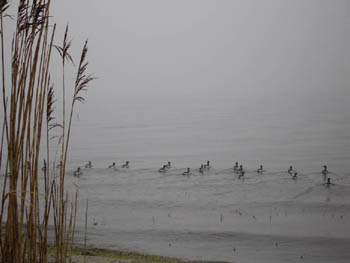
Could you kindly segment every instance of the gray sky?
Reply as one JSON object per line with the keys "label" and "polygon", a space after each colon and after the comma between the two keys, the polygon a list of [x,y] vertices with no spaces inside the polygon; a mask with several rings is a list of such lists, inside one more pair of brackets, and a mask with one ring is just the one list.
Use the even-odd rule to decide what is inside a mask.
{"label": "gray sky", "polygon": [[234,100],[272,104],[276,98],[308,105],[312,104],[320,100],[337,100],[342,107],[347,107],[350,96],[350,0],[340,0],[263,0],[216,1],[198,0],[151,0],[143,1],[125,0],[121,1],[109,0],[94,1],[90,0],[53,0],[53,15],[63,31],[65,23],[69,22],[75,50],[71,50],[77,58],[77,48],[81,46],[85,38],[89,39],[89,53],[90,69],[98,78],[87,93],[88,103],[84,110],[89,114],[95,111],[114,111],[117,105],[146,105],[153,104],[166,105],[177,104],[182,101],[220,102]]}

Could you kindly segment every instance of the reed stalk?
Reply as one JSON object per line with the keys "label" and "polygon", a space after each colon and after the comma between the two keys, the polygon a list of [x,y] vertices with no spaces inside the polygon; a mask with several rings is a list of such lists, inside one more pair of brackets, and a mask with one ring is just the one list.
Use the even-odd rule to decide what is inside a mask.
{"label": "reed stalk", "polygon": [[86,259],[87,245],[87,226],[88,210],[88,198],[86,201],[85,216],[85,228],[84,243],[84,263],[86,263]]}
{"label": "reed stalk", "polygon": [[[7,0],[0,0],[0,33],[2,77],[3,116],[0,151],[0,174],[4,174],[0,215],[0,258],[1,262],[17,263],[28,262],[32,263],[48,261],[48,236],[49,222],[53,221],[56,251],[56,262],[61,263],[66,262],[73,245],[77,214],[78,187],[72,202],[65,188],[66,165],[74,107],[75,103],[85,101],[80,92],[85,89],[93,77],[85,74],[88,63],[86,61],[87,41],[83,48],[77,72],[72,101],[69,111],[69,122],[66,124],[66,105],[65,62],[70,61],[73,65],[73,60],[68,52],[72,42],[67,40],[69,30],[67,25],[61,48],[54,44],[56,25],[50,25],[50,0],[20,0],[18,4],[16,26],[13,36],[11,50],[6,50],[4,31],[4,20],[7,16],[8,4]],[[57,49],[63,62],[62,73],[63,107],[61,124],[56,123],[53,115],[55,111],[54,88],[50,80],[50,66],[53,46]],[[59,178],[55,178],[55,165],[51,166],[50,148],[51,132],[53,128],[61,134],[59,140],[61,144]],[[46,157],[42,158],[40,154],[43,147],[43,136],[46,136]],[[12,63],[6,68],[6,59],[10,55]],[[44,163],[44,169],[42,174],[39,163]],[[7,73],[12,77],[6,80]]]}

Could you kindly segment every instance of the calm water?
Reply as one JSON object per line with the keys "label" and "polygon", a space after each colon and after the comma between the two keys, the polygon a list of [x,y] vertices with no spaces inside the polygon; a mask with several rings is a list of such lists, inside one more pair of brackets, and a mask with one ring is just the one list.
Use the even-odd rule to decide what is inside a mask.
{"label": "calm water", "polygon": [[146,168],[157,167],[170,160],[178,167],[197,167],[207,160],[211,160],[216,167],[229,168],[236,161],[253,168],[263,164],[271,170],[284,170],[291,165],[304,172],[319,170],[322,165],[326,164],[333,170],[343,173],[349,172],[350,146],[350,108],[344,99],[349,93],[344,93],[332,98],[332,103],[322,96],[304,101],[293,97],[282,103],[267,99],[263,101],[243,98],[223,99],[216,98],[212,101],[204,96],[199,101],[191,99],[184,100],[177,99],[166,101],[148,101],[127,105],[116,105],[109,114],[101,112],[98,118],[85,115],[74,124],[71,152],[71,167],[74,168],[89,160],[101,168],[114,161],[120,165],[128,159],[134,168]]}
{"label": "calm water", "polygon": [[[223,99],[220,103],[211,104],[209,99],[201,102],[188,100],[182,101],[171,100],[152,104],[116,105],[113,115],[100,113],[102,117],[98,119],[83,115],[74,123],[67,181],[68,189],[73,191],[72,182],[80,186],[80,216],[78,220],[78,242],[82,242],[85,200],[89,199],[89,245],[95,247],[126,249],[191,259],[218,260],[237,262],[295,262],[302,259],[306,262],[350,262],[350,194],[350,111],[344,111],[344,104],[316,103],[296,104],[289,101],[277,107],[274,103]],[[328,165],[334,185],[326,188],[321,170],[324,164]],[[247,171],[244,179],[239,179],[232,168],[235,161],[242,163]],[[91,169],[83,169],[83,175],[79,178],[73,176],[73,172],[78,166],[82,167],[89,159],[95,166]],[[213,167],[202,175],[196,169],[208,159]],[[291,164],[299,174],[299,178],[294,181],[286,171]],[[168,161],[172,162],[172,168],[165,174],[157,172],[159,168]],[[194,171],[190,177],[181,175],[188,166]],[[256,170],[261,163],[267,171],[263,174],[257,174]],[[131,167],[125,170],[120,167],[128,159]],[[112,162],[117,162],[117,168],[107,169]]]}
{"label": "calm water", "polygon": [[[208,102],[185,101],[181,102],[172,101],[149,105],[116,106],[113,118],[107,117],[101,120],[80,120],[75,123],[70,163],[71,171],[89,160],[93,162],[95,168],[84,170],[81,178],[69,178],[80,186],[80,200],[89,199],[89,244],[93,246],[128,249],[191,259],[221,260],[243,262],[277,262],[294,262],[301,258],[306,262],[348,262],[350,258],[350,175],[350,133],[350,111],[344,111],[344,107],[325,101],[297,103],[288,102],[277,107],[273,102],[260,104],[255,101],[223,100],[213,105]],[[325,187],[321,172],[323,163],[328,165],[334,186]],[[248,171],[243,181],[231,170],[235,161],[242,163]],[[201,175],[194,169],[210,159],[213,168]],[[295,181],[285,172],[291,164],[301,175]],[[158,169],[169,160],[174,167],[165,174],[157,173]],[[262,176],[254,172],[260,164],[264,164],[266,171]],[[190,177],[181,175],[187,166],[194,170]],[[129,169],[119,168],[127,159],[132,163]],[[117,163],[118,169],[105,168],[113,162]]]}

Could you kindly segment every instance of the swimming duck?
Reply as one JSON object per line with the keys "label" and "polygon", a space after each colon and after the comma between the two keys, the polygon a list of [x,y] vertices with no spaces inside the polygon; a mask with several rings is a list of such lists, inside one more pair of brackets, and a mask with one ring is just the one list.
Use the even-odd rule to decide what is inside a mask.
{"label": "swimming duck", "polygon": [[164,166],[157,171],[161,172],[166,172],[167,168],[166,165],[162,165]]}
{"label": "swimming duck", "polygon": [[190,175],[190,168],[187,168],[187,171],[183,172],[183,175]]}
{"label": "swimming duck", "polygon": [[288,173],[291,174],[293,173],[293,167],[291,165],[288,170]]}
{"label": "swimming duck", "polygon": [[90,160],[86,165],[85,163],[85,168],[92,168],[92,163]]}
{"label": "swimming duck", "polygon": [[331,177],[330,179],[328,176],[327,181],[324,185],[328,186],[327,187],[335,184],[331,183]]}
{"label": "swimming duck", "polygon": [[257,173],[263,173],[264,172],[263,165],[259,165],[261,166],[257,169]]}
{"label": "swimming duck", "polygon": [[199,171],[202,175],[204,171],[204,166],[202,163],[200,169],[199,167]]}
{"label": "swimming duck", "polygon": [[164,166],[168,169],[172,168],[171,167],[171,162],[169,161],[167,165]]}
{"label": "swimming duck", "polygon": [[82,175],[82,173],[80,168],[79,166],[75,172],[74,170],[74,176],[78,176]]}
{"label": "swimming duck", "polygon": [[327,168],[327,165],[325,165],[323,166],[324,170],[323,168],[322,173],[324,176],[328,174],[329,172]]}
{"label": "swimming duck", "polygon": [[239,165],[237,161],[233,167],[234,171],[237,171],[239,169]]}
{"label": "swimming duck", "polygon": [[244,177],[245,173],[245,171],[241,171],[239,174],[239,178],[240,178]]}
{"label": "swimming duck", "polygon": [[126,163],[122,165],[122,168],[129,168],[129,161],[126,161]]}
{"label": "swimming duck", "polygon": [[116,166],[116,163],[114,161],[111,166],[110,164],[108,167],[108,168],[112,168]]}
{"label": "swimming duck", "polygon": [[292,179],[297,179],[298,175],[297,171],[296,173],[295,171],[292,177]]}

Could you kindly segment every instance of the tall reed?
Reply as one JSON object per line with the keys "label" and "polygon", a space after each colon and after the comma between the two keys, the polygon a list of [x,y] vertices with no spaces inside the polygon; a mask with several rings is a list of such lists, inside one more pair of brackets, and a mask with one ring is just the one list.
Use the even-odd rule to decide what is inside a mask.
{"label": "tall reed", "polygon": [[[93,77],[86,74],[87,64],[86,60],[87,46],[87,41],[83,47],[74,87],[72,102],[68,110],[69,120],[66,124],[66,101],[64,72],[66,60],[73,61],[68,51],[72,42],[67,42],[68,26],[67,26],[62,46],[54,45],[56,25],[50,25],[50,0],[20,0],[18,4],[15,32],[8,32],[13,35],[11,50],[6,49],[4,25],[7,21],[8,0],[0,0],[0,31],[2,80],[3,116],[0,152],[0,172],[3,176],[3,186],[0,216],[0,258],[2,262],[47,262],[48,230],[50,219],[53,223],[56,249],[56,262],[66,262],[74,240],[74,236],[78,191],[71,201],[65,189],[66,163],[67,159],[74,106],[76,102],[83,101],[81,91],[85,89]],[[62,81],[63,97],[62,123],[55,122],[54,113],[54,89],[50,79],[50,65],[53,47],[57,49],[63,61]],[[55,168],[50,157],[50,140],[52,128],[60,133],[60,160],[61,164],[57,177]],[[39,166],[43,144],[42,136],[46,136],[46,150],[43,173]],[[5,64],[7,56],[11,56],[11,64]]]}

